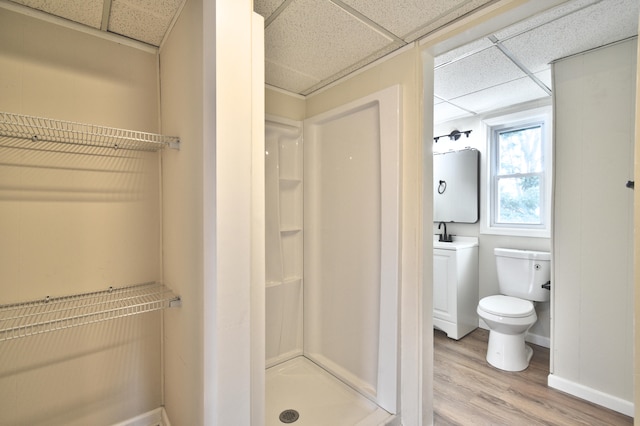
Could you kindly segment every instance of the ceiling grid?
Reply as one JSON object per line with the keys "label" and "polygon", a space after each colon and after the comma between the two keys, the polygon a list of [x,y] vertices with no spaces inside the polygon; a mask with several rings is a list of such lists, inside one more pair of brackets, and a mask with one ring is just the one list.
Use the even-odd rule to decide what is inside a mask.
{"label": "ceiling grid", "polygon": [[[254,10],[265,18],[265,80],[268,85],[293,93],[306,96],[447,25],[493,4],[492,0],[254,0]],[[550,64],[553,60],[629,38],[637,35],[638,0],[570,0],[548,2],[556,6],[462,46],[452,49],[435,58],[435,91],[434,106],[436,122],[486,112],[486,108],[506,107],[505,102],[519,103],[550,96],[551,90]],[[116,34],[145,44],[151,48],[159,48],[187,0],[0,0],[0,6],[8,4],[45,13],[108,34]]]}

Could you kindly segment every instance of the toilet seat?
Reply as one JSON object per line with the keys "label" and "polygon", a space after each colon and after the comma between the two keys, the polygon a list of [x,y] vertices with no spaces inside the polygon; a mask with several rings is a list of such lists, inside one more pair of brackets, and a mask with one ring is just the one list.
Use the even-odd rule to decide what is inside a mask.
{"label": "toilet seat", "polygon": [[486,297],[480,300],[478,308],[490,314],[504,317],[517,318],[523,318],[529,316],[533,313],[535,314],[535,309],[532,302],[514,297],[502,295],[495,295]]}

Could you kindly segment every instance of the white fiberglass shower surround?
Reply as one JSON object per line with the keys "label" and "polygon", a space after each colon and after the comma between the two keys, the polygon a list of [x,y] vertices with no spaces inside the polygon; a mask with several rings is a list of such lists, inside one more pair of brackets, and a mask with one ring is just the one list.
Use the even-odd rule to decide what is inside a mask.
{"label": "white fiberglass shower surround", "polygon": [[266,224],[267,278],[266,305],[266,425],[277,425],[299,416],[298,424],[339,426],[393,424],[399,422],[399,312],[400,110],[400,87],[394,86],[301,122],[268,117],[266,126]]}

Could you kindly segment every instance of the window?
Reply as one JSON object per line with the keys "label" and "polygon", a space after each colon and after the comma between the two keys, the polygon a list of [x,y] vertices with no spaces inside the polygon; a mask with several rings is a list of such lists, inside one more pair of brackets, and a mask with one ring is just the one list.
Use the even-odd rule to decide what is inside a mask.
{"label": "window", "polygon": [[550,114],[545,108],[546,114],[524,113],[484,121],[488,126],[488,155],[490,159],[487,172],[487,188],[486,213],[482,231],[486,233],[513,235],[550,237],[551,178]]}

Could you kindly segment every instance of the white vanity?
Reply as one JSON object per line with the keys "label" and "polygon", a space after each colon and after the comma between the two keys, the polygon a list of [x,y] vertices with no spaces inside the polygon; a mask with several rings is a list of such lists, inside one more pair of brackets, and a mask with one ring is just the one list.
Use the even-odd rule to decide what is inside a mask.
{"label": "white vanity", "polygon": [[478,327],[478,317],[476,310],[479,298],[478,267],[478,239],[473,237],[461,237],[455,236],[453,242],[439,242],[436,235],[434,239],[433,278],[433,319],[434,327],[446,332],[449,338],[458,340]]}

